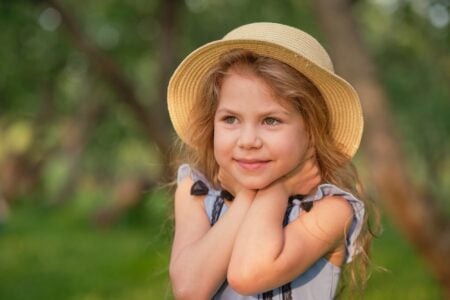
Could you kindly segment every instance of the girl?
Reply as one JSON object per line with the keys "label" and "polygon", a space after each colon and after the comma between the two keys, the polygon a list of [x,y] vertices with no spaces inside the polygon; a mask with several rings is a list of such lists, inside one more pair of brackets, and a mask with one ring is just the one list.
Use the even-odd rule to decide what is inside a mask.
{"label": "girl", "polygon": [[349,84],[334,73],[328,54],[314,38],[300,30],[276,23],[255,23],[242,26],[232,31],[221,40],[204,45],[189,55],[180,65],[171,78],[168,91],[168,107],[172,123],[181,141],[181,152],[185,161],[190,163],[179,166],[175,199],[175,233],[170,264],[170,272],[175,298],[183,299],[332,299],[335,295],[343,264],[350,263],[348,270],[353,283],[364,279],[367,262],[367,253],[371,238],[367,225],[367,205],[361,200],[356,173],[350,161],[359,146],[363,124],[361,109],[357,94]]}

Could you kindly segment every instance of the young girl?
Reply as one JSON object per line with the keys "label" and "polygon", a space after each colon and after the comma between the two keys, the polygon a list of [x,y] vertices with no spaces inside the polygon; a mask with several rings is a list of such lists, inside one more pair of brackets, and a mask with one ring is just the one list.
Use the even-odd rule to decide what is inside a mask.
{"label": "young girl", "polygon": [[367,262],[367,253],[371,238],[367,225],[367,205],[361,200],[356,173],[350,161],[359,146],[363,124],[361,109],[357,94],[347,82],[335,75],[328,54],[314,38],[298,29],[276,23],[255,23],[239,27],[220,40],[204,45],[189,55],[180,65],[170,80],[168,94],[168,108],[173,125],[181,141],[181,152],[186,163],[179,167],[175,197],[175,233],[170,264],[170,274],[176,299],[332,299],[335,295],[342,268],[347,262],[350,281],[355,284],[364,279]]}

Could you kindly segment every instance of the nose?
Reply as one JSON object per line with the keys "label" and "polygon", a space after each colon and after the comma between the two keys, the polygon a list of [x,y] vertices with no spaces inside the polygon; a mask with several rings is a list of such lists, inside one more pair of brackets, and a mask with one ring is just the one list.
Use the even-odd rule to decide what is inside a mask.
{"label": "nose", "polygon": [[243,127],[240,131],[239,140],[238,138],[238,143],[237,143],[240,148],[249,149],[256,148],[260,148],[262,145],[262,141],[259,135],[258,129],[253,126],[248,125]]}

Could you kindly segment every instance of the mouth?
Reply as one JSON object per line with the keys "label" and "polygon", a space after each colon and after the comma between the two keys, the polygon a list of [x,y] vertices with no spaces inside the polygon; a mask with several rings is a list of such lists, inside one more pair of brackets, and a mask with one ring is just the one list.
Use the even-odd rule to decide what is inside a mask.
{"label": "mouth", "polygon": [[271,160],[267,160],[249,159],[235,159],[235,160],[239,166],[243,169],[252,171],[261,169],[265,167],[270,161]]}

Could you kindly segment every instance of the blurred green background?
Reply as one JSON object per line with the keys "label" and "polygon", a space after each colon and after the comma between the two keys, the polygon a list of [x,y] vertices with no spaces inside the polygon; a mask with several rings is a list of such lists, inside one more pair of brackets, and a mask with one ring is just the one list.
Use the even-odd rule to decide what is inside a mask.
{"label": "blurred green background", "polygon": [[[167,274],[172,228],[170,191],[165,187],[172,175],[167,166],[169,145],[173,138],[165,111],[165,92],[168,78],[182,58],[198,46],[220,37],[232,28],[248,22],[271,21],[293,25],[311,33],[326,45],[310,1],[294,0],[277,1],[261,0],[186,0],[32,1],[0,1],[0,299],[173,299]],[[353,10],[362,36],[378,68],[380,79],[389,97],[391,110],[414,184],[426,191],[450,216],[450,143],[450,56],[449,16],[450,0],[360,0],[353,3]],[[443,292],[424,261],[385,215],[383,219],[383,234],[374,242],[373,257],[375,267],[364,299],[444,299]],[[363,175],[365,166],[358,154],[356,162]]]}

